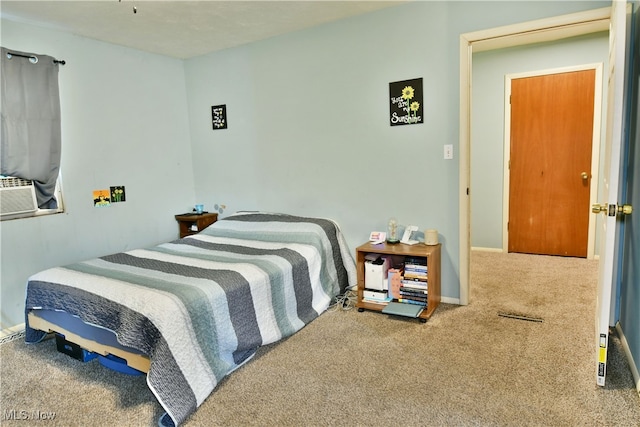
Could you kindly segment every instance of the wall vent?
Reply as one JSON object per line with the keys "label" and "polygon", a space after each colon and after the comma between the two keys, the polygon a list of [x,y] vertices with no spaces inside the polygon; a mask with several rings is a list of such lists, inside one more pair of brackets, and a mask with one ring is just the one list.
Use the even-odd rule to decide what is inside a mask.
{"label": "wall vent", "polygon": [[14,215],[29,213],[35,212],[38,208],[36,199],[35,188],[32,181],[13,177],[2,177],[0,180],[0,216],[4,219]]}

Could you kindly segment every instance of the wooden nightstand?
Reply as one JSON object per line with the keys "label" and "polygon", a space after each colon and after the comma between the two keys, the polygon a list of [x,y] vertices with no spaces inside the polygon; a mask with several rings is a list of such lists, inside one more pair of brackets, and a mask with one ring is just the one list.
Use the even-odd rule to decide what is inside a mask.
{"label": "wooden nightstand", "polygon": [[365,281],[365,258],[367,254],[372,254],[386,256],[392,258],[392,265],[402,264],[407,257],[412,258],[420,258],[426,260],[427,278],[427,305],[419,317],[422,322],[426,322],[431,317],[441,300],[441,244],[431,245],[424,245],[422,242],[414,245],[406,245],[401,243],[395,244],[389,244],[385,243],[378,245],[368,242],[356,248],[357,290],[357,299],[356,306],[360,312],[365,310],[382,311],[385,305],[364,301]]}
{"label": "wooden nightstand", "polygon": [[[181,214],[175,215],[175,219],[178,221],[179,227],[179,237],[182,238],[189,235],[195,234],[217,221],[218,213],[206,213],[198,214],[192,213],[194,214]],[[194,229],[191,227],[195,225]]]}

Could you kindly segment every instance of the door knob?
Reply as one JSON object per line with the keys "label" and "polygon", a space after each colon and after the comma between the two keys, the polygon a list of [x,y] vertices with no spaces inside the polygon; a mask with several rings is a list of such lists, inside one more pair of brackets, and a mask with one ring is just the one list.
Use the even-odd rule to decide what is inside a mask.
{"label": "door knob", "polygon": [[592,212],[596,214],[607,211],[607,205],[605,204],[597,204],[597,203],[592,205]]}
{"label": "door knob", "polygon": [[619,205],[617,206],[617,210],[618,214],[621,214],[628,215],[632,213],[633,209],[631,205],[626,204],[624,205]]}
{"label": "door knob", "polygon": [[603,212],[607,213],[608,211],[608,216],[614,216],[618,214],[630,215],[633,211],[632,205],[625,204],[623,205],[617,205],[613,204],[609,206],[608,204],[596,204],[598,203],[592,205],[592,212],[596,214]]}
{"label": "door knob", "polygon": [[584,180],[586,180],[590,177],[589,176],[587,172],[582,172],[581,174],[581,178]]}

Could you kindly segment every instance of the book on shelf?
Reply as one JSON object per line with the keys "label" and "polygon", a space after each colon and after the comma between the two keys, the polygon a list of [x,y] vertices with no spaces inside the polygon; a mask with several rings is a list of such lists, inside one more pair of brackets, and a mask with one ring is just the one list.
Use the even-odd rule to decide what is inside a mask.
{"label": "book on shelf", "polygon": [[427,298],[427,294],[425,293],[419,293],[410,291],[406,291],[402,290],[400,292],[401,297],[413,298],[421,300],[426,300]]}
{"label": "book on shelf", "polygon": [[411,299],[405,298],[400,298],[399,297],[398,302],[408,304],[419,305],[425,307],[427,306],[427,302],[419,301]]}
{"label": "book on shelf", "polygon": [[421,279],[425,279],[429,276],[428,275],[426,272],[422,273],[423,272],[417,272],[408,270],[404,270],[404,276],[407,277]]}
{"label": "book on shelf", "polygon": [[392,298],[398,298],[400,294],[399,293],[400,288],[402,285],[402,270],[395,268],[390,268],[388,271],[388,296]]}
{"label": "book on shelf", "polygon": [[428,268],[426,261],[423,263],[418,263],[410,261],[405,260],[402,264],[406,267],[413,268],[420,270],[427,270]]}
{"label": "book on shelf", "polygon": [[427,274],[418,274],[410,272],[405,271],[404,270],[403,275],[406,280],[427,280],[428,276]]}
{"label": "book on shelf", "polygon": [[408,276],[403,276],[401,282],[401,283],[405,283],[419,285],[424,285],[428,282],[428,278],[426,277],[422,277],[420,278]]}
{"label": "book on shelf", "polygon": [[401,295],[401,298],[397,299],[399,300],[408,301],[412,301],[419,302],[425,304],[427,304],[428,301],[427,298],[421,298],[413,296],[405,295]]}
{"label": "book on shelf", "polygon": [[406,295],[410,294],[418,296],[422,296],[425,297],[428,293],[427,289],[422,289],[407,287],[401,287],[400,289],[400,293]]}
{"label": "book on shelf", "polygon": [[417,289],[422,289],[427,290],[428,286],[427,282],[419,281],[402,281],[401,283],[401,287],[405,287]]}
{"label": "book on shelf", "polygon": [[417,283],[415,282],[409,282],[405,283],[401,283],[400,290],[413,291],[426,294],[428,290],[428,287],[426,282]]}
{"label": "book on shelf", "polygon": [[403,279],[409,281],[407,280],[416,281],[422,281],[426,282],[428,278],[428,276],[426,275],[417,275],[410,273],[405,272]]}
{"label": "book on shelf", "polygon": [[419,305],[427,307],[426,306],[428,305],[428,301],[417,300],[410,298],[401,298],[396,300],[396,301],[403,303]]}
{"label": "book on shelf", "polygon": [[403,316],[416,318],[421,314],[424,308],[420,306],[411,304],[405,304],[397,302],[391,302],[384,308],[382,310],[383,313]]}
{"label": "book on shelf", "polygon": [[412,264],[420,266],[427,266],[427,259],[428,258],[424,257],[406,256],[404,259],[404,263],[405,265],[410,264]]}
{"label": "book on shelf", "polygon": [[428,302],[427,300],[416,299],[412,297],[408,297],[402,296],[402,298],[400,298],[397,300],[398,302],[407,303],[413,303],[417,304],[424,305],[426,306]]}
{"label": "book on shelf", "polygon": [[428,271],[428,268],[426,264],[422,265],[418,264],[410,263],[405,262],[403,265],[405,269],[410,269],[412,270],[425,272]]}
{"label": "book on shelf", "polygon": [[386,305],[393,300],[391,297],[388,297],[384,299],[377,299],[367,298],[363,298],[362,301],[368,303],[383,305]]}

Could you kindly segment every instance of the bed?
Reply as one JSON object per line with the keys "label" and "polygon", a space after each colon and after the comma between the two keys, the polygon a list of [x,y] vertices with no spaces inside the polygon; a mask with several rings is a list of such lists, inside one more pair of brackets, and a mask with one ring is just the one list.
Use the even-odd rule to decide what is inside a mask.
{"label": "bed", "polygon": [[[103,353],[117,353],[130,364],[145,372],[147,384],[166,412],[158,422],[162,425],[179,425],[202,404],[223,378],[249,360],[260,346],[276,342],[298,331],[325,311],[334,298],[355,285],[355,264],[338,225],[333,220],[259,212],[241,212],[218,221],[197,234],[149,248],[128,251],[43,271],[30,277],[27,284],[25,310],[27,343],[41,342],[51,332],[63,331],[67,340]],[[96,330],[92,337],[77,329],[77,324]],[[117,340],[100,337],[99,331],[105,331]]]}

